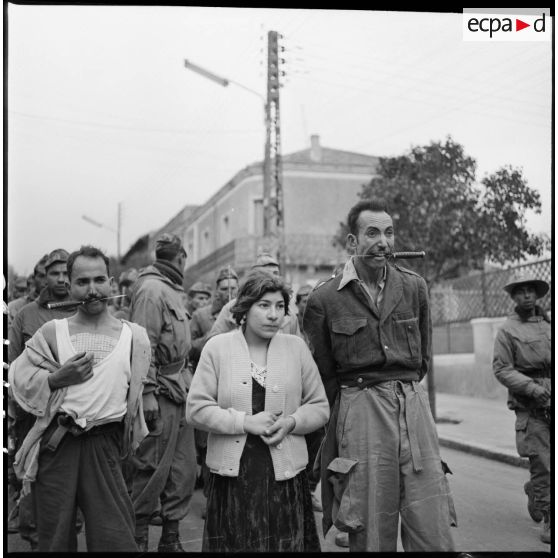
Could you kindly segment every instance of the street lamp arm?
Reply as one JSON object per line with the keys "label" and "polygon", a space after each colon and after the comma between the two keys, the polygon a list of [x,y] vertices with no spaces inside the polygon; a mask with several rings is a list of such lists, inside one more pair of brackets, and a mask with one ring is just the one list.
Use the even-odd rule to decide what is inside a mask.
{"label": "street lamp arm", "polygon": [[100,223],[85,215],[82,215],[82,219],[97,227],[102,228],[104,228],[113,232],[117,232],[112,228],[107,226]]}
{"label": "street lamp arm", "polygon": [[249,92],[253,94],[258,96],[265,104],[265,99],[263,95],[252,89],[234,80],[233,80],[219,76],[185,59],[184,62],[186,68],[191,70],[215,82],[224,87],[228,86],[229,84],[233,84],[244,89]]}
{"label": "street lamp arm", "polygon": [[185,67],[225,87],[229,85],[229,80],[221,77],[193,63],[186,59],[184,61]]}
{"label": "street lamp arm", "polygon": [[103,226],[102,224],[85,215],[82,215],[82,219],[97,227],[102,228]]}

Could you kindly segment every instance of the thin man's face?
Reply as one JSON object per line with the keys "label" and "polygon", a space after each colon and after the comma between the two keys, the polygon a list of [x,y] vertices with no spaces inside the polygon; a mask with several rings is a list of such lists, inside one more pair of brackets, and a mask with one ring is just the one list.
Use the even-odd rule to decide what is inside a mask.
{"label": "thin man's face", "polygon": [[392,218],[385,212],[379,212],[367,210],[361,212],[357,221],[358,227],[358,235],[349,234],[349,240],[355,250],[355,256],[359,257],[364,265],[373,268],[380,268],[385,266],[387,261],[387,256],[394,250],[394,231]]}

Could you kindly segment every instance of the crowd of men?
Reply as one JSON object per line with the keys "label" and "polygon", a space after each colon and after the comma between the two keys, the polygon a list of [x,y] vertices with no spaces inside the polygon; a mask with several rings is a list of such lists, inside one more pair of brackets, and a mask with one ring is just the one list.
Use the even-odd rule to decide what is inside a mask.
{"label": "crowd of men", "polygon": [[[230,265],[218,270],[212,286],[201,281],[184,290],[187,254],[179,237],[165,233],[156,239],[154,261],[143,269],[128,268],[113,280],[107,256],[92,245],[70,252],[59,247],[40,259],[29,278],[16,281],[8,308],[9,370],[8,435],[10,516],[7,531],[19,533],[35,551],[76,551],[78,533],[84,523],[88,551],[147,551],[154,548],[149,541],[149,525],[162,525],[158,552],[182,552],[178,526],[188,513],[195,488],[207,489],[209,472],[205,464],[207,433],[196,430],[185,419],[186,396],[207,339],[238,327],[231,314],[241,278]],[[307,469],[314,510],[323,511],[324,534],[332,524],[340,530],[335,543],[355,551],[396,551],[401,520],[401,541],[406,551],[453,551],[450,527],[456,525],[455,510],[427,398],[420,383],[430,367],[432,330],[428,292],[424,278],[390,261],[395,236],[392,218],[380,201],[362,200],[349,211],[347,243],[353,255],[333,275],[314,285],[302,285],[291,299],[291,305],[280,326],[280,333],[300,336],[307,343],[316,362],[332,409],[328,426],[306,436],[309,457]],[[279,276],[279,262],[269,254],[260,254],[251,268]]]}
{"label": "crowd of men", "polygon": [[[187,514],[194,490],[201,487],[206,495],[208,474],[205,459],[207,433],[193,429],[184,420],[184,403],[204,343],[213,335],[236,327],[229,310],[234,302],[239,287],[239,275],[230,265],[218,270],[213,286],[198,281],[185,291],[183,273],[187,256],[180,239],[176,235],[163,234],[156,240],[155,261],[142,269],[128,268],[121,272],[115,281],[105,287],[106,320],[110,317],[143,327],[149,341],[149,366],[143,381],[141,404],[148,432],[139,445],[121,464],[122,476],[133,505],[133,539],[140,551],[149,550],[149,525],[162,525],[162,534],[156,549],[161,552],[180,552],[179,523]],[[50,498],[31,477],[15,473],[24,467],[19,461],[22,446],[37,421],[37,415],[26,400],[10,391],[8,410],[9,440],[9,505],[8,532],[17,533],[29,543],[32,550],[75,550],[75,542],[67,542],[80,531],[84,522],[82,508],[91,505],[80,501],[71,520],[72,534],[56,532],[56,525],[38,526],[37,509],[44,513],[60,498]],[[67,267],[71,253],[59,247],[41,258],[28,278],[19,278],[14,282],[7,308],[9,349],[8,360],[11,364],[22,355],[28,343],[48,322],[79,316],[77,302]],[[279,264],[269,254],[261,254],[252,268],[279,274]],[[302,336],[301,318],[295,313],[285,319],[284,331]],[[86,250],[81,259],[102,259],[102,253]],[[91,371],[95,358],[90,363],[84,355],[77,363]],[[110,537],[103,537],[106,548],[112,550],[118,548]],[[315,509],[321,509],[318,494],[312,494]],[[313,458],[322,438],[314,436]],[[311,289],[307,284],[298,295],[306,298]],[[88,537],[88,550],[99,549],[98,545]],[[77,427],[73,434],[92,437],[88,430],[81,432]],[[318,480],[310,465],[308,470],[316,479],[312,486],[315,491]],[[38,492],[49,504],[36,501]],[[105,501],[101,494],[96,494],[99,502]],[[87,530],[99,533],[91,524]],[[105,275],[110,281],[108,263]],[[58,414],[55,423],[63,422]],[[40,538],[49,541],[41,545]]]}

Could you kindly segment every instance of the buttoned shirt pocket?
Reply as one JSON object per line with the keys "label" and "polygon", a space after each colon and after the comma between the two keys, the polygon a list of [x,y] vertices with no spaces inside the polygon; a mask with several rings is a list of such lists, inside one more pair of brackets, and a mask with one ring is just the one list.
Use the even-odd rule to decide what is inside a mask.
{"label": "buttoned shirt pocket", "polygon": [[337,361],[340,366],[358,366],[364,362],[369,351],[371,340],[370,328],[366,317],[354,317],[349,316],[332,320],[331,327],[332,347]]}
{"label": "buttoned shirt pocket", "polygon": [[411,360],[416,361],[420,358],[421,350],[421,341],[418,321],[418,317],[413,316],[411,312],[404,312],[406,313],[394,314],[393,318],[394,330],[394,335],[397,345],[397,350],[402,352],[402,357]]}
{"label": "buttoned shirt pocket", "polygon": [[160,364],[166,364],[187,358],[188,353],[191,345],[190,330],[185,308],[175,300],[166,300],[163,309],[164,322],[162,329],[161,338],[159,344],[164,354],[161,355]]}
{"label": "buttoned shirt pocket", "polygon": [[520,338],[515,338],[515,364],[519,370],[529,375],[531,371],[538,371],[550,366],[551,356],[551,350],[550,329],[547,331],[532,332]]}
{"label": "buttoned shirt pocket", "polygon": [[174,322],[184,322],[187,317],[185,308],[182,308],[177,304],[173,301],[167,301],[167,312],[168,322],[164,324],[166,328],[172,329]]}
{"label": "buttoned shirt pocket", "polygon": [[335,526],[342,531],[349,532],[356,532],[362,530],[363,524],[359,511],[363,506],[357,502],[363,489],[360,490],[351,479],[359,462],[357,460],[341,457],[337,457],[331,461],[327,468],[328,472],[328,481],[332,485],[334,496],[332,508],[332,519]]}

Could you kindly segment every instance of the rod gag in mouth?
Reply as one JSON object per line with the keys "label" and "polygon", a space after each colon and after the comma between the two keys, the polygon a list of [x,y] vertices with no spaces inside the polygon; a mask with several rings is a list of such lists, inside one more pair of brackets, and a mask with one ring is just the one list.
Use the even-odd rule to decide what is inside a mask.
{"label": "rod gag in mouth", "polygon": [[[46,305],[48,309],[68,308],[73,307],[77,307],[90,301],[85,300],[81,301],[67,300],[68,301],[54,302],[50,302]],[[127,295],[121,293],[120,295],[116,295],[94,299],[99,301],[123,297]]]}

